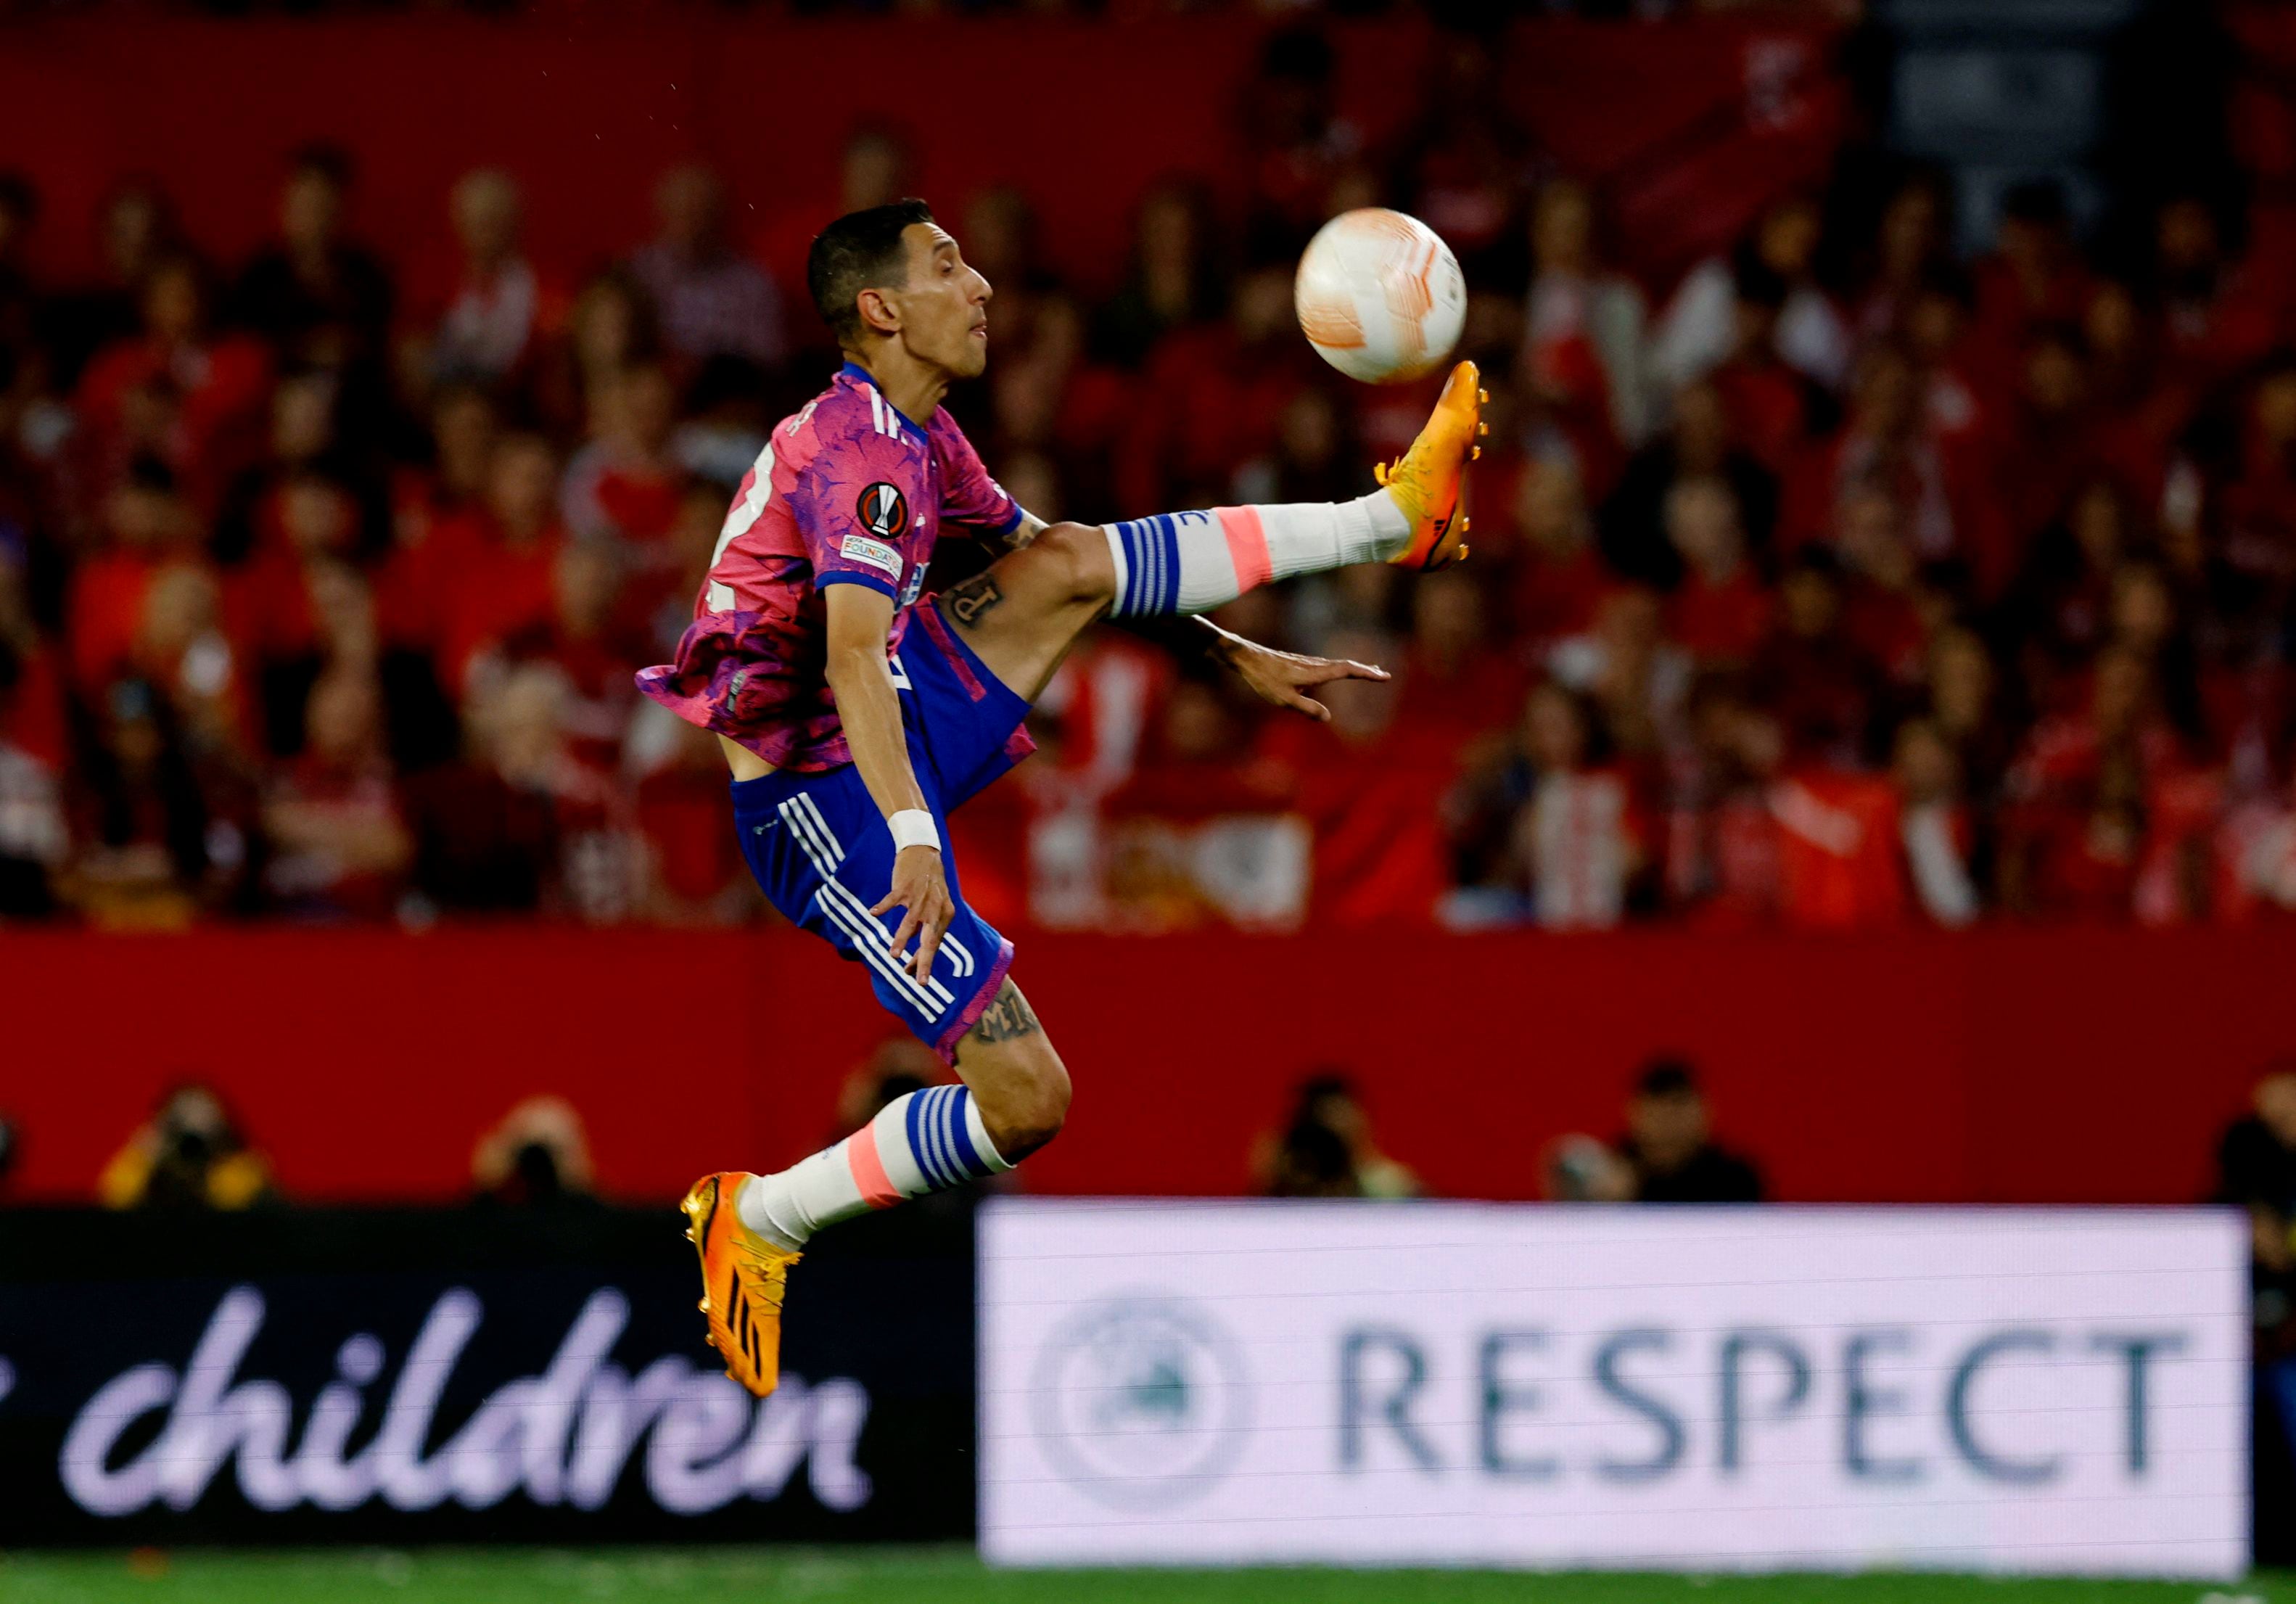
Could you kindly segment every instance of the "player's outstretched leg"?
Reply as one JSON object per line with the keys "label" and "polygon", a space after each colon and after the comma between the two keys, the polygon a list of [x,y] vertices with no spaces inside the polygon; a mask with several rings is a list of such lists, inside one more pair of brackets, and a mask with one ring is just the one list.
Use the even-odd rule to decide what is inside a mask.
{"label": "player's outstretched leg", "polygon": [[762,1176],[731,1171],[703,1177],[684,1200],[702,1270],[709,1340],[727,1363],[727,1373],[757,1395],[768,1395],[777,1385],[781,1310],[788,1271],[815,1232],[838,1221],[1009,1169],[1058,1133],[1070,1102],[1070,1077],[1022,994],[1009,978],[957,1047],[955,1066],[965,1084],[934,1086],[897,1099],[855,1134],[782,1172]]}
{"label": "player's outstretched leg", "polygon": [[1481,389],[1473,363],[1456,364],[1427,423],[1403,458],[1379,471],[1382,488],[1351,502],[1229,507],[1158,516],[1105,526],[1058,524],[942,597],[943,609],[967,642],[1004,684],[1033,701],[1083,627],[1104,613],[1120,618],[1207,612],[1268,581],[1380,560],[1417,569],[1439,568],[1465,558],[1468,520],[1457,514],[1466,464],[1480,454]]}

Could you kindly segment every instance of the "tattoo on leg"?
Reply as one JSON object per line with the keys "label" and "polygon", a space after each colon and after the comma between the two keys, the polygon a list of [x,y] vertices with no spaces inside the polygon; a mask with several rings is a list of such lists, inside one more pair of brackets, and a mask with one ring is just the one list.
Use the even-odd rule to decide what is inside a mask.
{"label": "tattoo on leg", "polygon": [[1035,1034],[1042,1030],[1038,1019],[1014,983],[1008,977],[996,1000],[978,1019],[971,1034],[983,1043],[992,1044]]}
{"label": "tattoo on leg", "polygon": [[943,597],[950,613],[960,626],[971,626],[1005,598],[990,573],[983,572],[952,586]]}

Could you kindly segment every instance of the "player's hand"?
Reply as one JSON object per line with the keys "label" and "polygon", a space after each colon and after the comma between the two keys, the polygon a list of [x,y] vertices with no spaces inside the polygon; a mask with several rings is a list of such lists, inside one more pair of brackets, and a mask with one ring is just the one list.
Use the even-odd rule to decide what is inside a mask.
{"label": "player's hand", "polygon": [[1391,675],[1383,668],[1350,660],[1330,659],[1281,651],[1233,636],[1223,641],[1218,655],[1255,694],[1270,703],[1294,710],[1322,723],[1332,717],[1328,708],[1304,692],[1341,679],[1388,680]]}
{"label": "player's hand", "polygon": [[[870,912],[876,918],[898,906],[906,912],[890,941],[891,952],[920,979],[928,978],[936,952],[953,918],[954,904],[947,888],[940,851],[931,847],[912,846],[898,852],[889,892]],[[918,947],[913,960],[901,957],[912,935],[918,937]]]}

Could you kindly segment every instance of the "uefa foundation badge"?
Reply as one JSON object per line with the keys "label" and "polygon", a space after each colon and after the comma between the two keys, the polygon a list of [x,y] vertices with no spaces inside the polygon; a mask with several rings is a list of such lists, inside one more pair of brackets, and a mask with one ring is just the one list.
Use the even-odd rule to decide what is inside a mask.
{"label": "uefa foundation badge", "polygon": [[1031,1387],[1034,1428],[1054,1469],[1082,1492],[1115,1510],[1152,1510],[1173,1508],[1201,1496],[1232,1469],[1244,1444],[1250,1424],[1251,1381],[1240,1347],[1201,1304],[1150,1294],[1112,1298],[1090,1305],[1052,1330],[1038,1355]]}

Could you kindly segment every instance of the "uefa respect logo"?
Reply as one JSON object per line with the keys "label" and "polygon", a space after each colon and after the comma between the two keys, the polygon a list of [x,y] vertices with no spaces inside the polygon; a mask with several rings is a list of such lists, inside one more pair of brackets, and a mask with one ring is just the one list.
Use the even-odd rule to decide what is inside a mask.
{"label": "uefa respect logo", "polygon": [[1201,1304],[1154,1293],[1111,1297],[1088,1305],[1052,1330],[1039,1353],[1032,1379],[1031,1404],[1035,1430],[1054,1468],[1082,1493],[1116,1510],[1152,1510],[1177,1507],[1201,1496],[1232,1469],[1249,1431],[1252,1383],[1240,1347]]}

